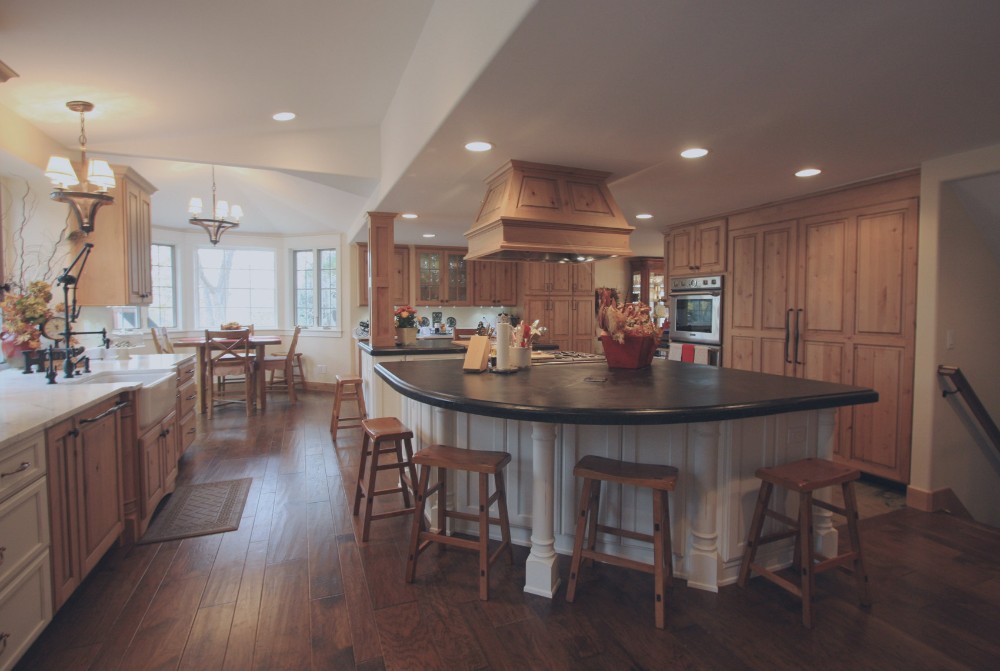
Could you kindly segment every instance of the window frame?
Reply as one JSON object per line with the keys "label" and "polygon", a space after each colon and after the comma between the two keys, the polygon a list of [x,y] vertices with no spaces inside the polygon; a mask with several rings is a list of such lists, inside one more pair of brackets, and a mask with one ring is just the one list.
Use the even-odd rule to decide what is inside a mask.
{"label": "window frame", "polygon": [[[325,330],[336,330],[340,328],[341,307],[340,266],[340,249],[334,246],[290,250],[291,256],[290,288],[292,297],[292,327],[300,326],[304,329]],[[313,286],[307,290],[313,291],[312,304],[312,312],[314,316],[314,323],[310,325],[299,324],[299,254],[311,253],[312,260]],[[329,253],[333,255],[333,267],[332,271],[334,296],[331,308],[334,316],[333,323],[325,325],[321,323],[324,306],[323,296],[324,288],[322,284],[322,253]]]}
{"label": "window frame", "polygon": [[192,319],[196,330],[217,328],[224,320],[218,324],[202,325],[201,320],[202,309],[201,292],[201,274],[202,270],[200,254],[201,250],[241,253],[261,252],[271,254],[273,261],[273,325],[262,323],[256,324],[256,328],[267,330],[280,329],[282,323],[281,304],[280,306],[281,282],[280,249],[275,247],[231,245],[214,245],[198,244],[193,251],[193,265],[192,302],[193,312]]}
{"label": "window frame", "polygon": [[[178,251],[177,244],[157,242],[151,242],[151,255],[154,247],[164,247],[170,249],[171,291],[171,299],[172,325],[155,324],[160,327],[164,326],[169,329],[178,329],[180,323],[179,319],[178,288]],[[151,328],[155,325],[151,321],[151,313],[155,306],[151,303],[147,306],[146,315],[146,326]],[[152,288],[153,294],[155,298],[157,288],[154,282]],[[157,265],[151,262],[151,269]]]}

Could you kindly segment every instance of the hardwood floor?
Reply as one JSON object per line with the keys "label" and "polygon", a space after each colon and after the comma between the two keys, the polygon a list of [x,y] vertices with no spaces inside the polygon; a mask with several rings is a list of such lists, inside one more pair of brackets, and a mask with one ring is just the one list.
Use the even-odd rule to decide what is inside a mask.
{"label": "hardwood floor", "polygon": [[[1000,531],[941,514],[926,514],[904,509],[862,520],[862,534],[874,600],[870,613],[858,608],[851,576],[835,571],[818,577],[814,630],[802,628],[798,601],[764,580],[753,580],[746,591],[730,585],[716,594],[690,589],[678,579],[668,594],[666,631],[653,627],[652,576],[601,565],[583,573],[575,604],[565,603],[563,588],[552,601],[523,593],[525,548],[516,548],[514,566],[500,560],[492,573],[490,602],[478,601],[475,554],[453,550],[422,554],[414,585],[403,582],[408,520],[399,518],[373,522],[371,542],[359,544],[360,530],[349,510],[361,431],[343,431],[335,445],[328,430],[332,396],[305,392],[295,406],[276,396],[265,414],[247,418],[239,407],[221,409],[211,423],[200,419],[198,440],[182,461],[180,484],[254,477],[240,529],[229,533],[111,550],[18,665],[18,669],[98,670],[181,669],[790,669],[996,669],[1000,664],[997,624],[1000,619]],[[560,557],[564,577],[569,558]]]}

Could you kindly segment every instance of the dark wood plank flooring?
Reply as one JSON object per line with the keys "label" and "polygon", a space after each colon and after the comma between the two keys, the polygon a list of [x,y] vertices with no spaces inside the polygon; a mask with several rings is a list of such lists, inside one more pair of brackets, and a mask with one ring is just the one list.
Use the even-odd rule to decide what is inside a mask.
{"label": "dark wood plank flooring", "polygon": [[111,550],[18,665],[19,670],[201,669],[848,669],[1000,669],[1000,531],[941,514],[926,514],[904,509],[863,520],[862,529],[875,602],[869,613],[858,608],[850,576],[835,571],[819,576],[814,630],[801,627],[799,605],[790,595],[757,578],[746,592],[732,585],[715,594],[689,588],[677,580],[669,594],[667,630],[653,628],[652,576],[603,565],[584,573],[575,604],[566,604],[562,589],[552,601],[523,593],[525,548],[516,548],[514,566],[498,561],[489,602],[478,601],[475,555],[460,551],[428,552],[422,557],[415,585],[403,582],[408,527],[404,518],[374,522],[370,543],[361,543],[350,505],[360,431],[344,430],[334,444],[328,430],[331,395],[304,393],[296,406],[274,396],[266,413],[247,419],[237,406],[221,409],[212,422],[200,421],[198,440],[182,461],[180,483],[195,483],[253,476],[254,482],[239,530],[230,533]]}

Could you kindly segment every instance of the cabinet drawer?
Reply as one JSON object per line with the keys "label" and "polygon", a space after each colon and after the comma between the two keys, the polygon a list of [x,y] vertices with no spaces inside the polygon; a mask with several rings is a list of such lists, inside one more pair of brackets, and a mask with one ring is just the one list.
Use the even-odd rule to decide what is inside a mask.
{"label": "cabinet drawer", "polygon": [[178,387],[180,387],[189,381],[194,382],[195,378],[195,367],[193,363],[185,364],[177,368],[178,383]]}
{"label": "cabinet drawer", "polygon": [[180,453],[183,455],[194,441],[197,433],[196,423],[197,425],[197,416],[193,411],[182,417],[180,421]]}
{"label": "cabinet drawer", "polygon": [[20,489],[26,484],[37,478],[45,472],[45,452],[44,433],[40,432],[30,438],[19,442],[0,451],[0,499]]}
{"label": "cabinet drawer", "polygon": [[177,413],[180,418],[193,411],[197,402],[197,386],[193,379],[179,386],[177,391],[178,395]]}
{"label": "cabinet drawer", "polygon": [[52,617],[52,603],[48,553],[47,551],[32,562],[5,588],[0,592],[0,635],[5,637],[5,647],[0,643],[0,671],[6,671],[12,667],[30,646],[50,621]]}
{"label": "cabinet drawer", "polygon": [[5,584],[11,576],[19,572],[30,560],[49,545],[49,524],[47,490],[46,478],[41,478],[0,504],[0,585]]}

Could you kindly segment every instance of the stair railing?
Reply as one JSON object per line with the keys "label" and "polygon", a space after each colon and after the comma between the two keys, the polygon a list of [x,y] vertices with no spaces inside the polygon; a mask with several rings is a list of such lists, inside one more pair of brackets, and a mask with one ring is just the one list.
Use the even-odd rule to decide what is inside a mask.
{"label": "stair railing", "polygon": [[942,390],[942,396],[946,398],[950,395],[957,394],[961,396],[991,442],[996,450],[1000,453],[1000,429],[995,423],[964,375],[958,367],[939,365],[938,370],[939,375],[950,380],[955,389],[946,389]]}

